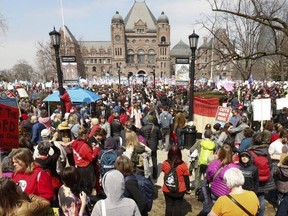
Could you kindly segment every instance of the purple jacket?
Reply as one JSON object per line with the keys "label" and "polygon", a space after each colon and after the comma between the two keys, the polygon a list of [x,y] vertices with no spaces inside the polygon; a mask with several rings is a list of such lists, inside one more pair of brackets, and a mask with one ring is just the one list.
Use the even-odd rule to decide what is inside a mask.
{"label": "purple jacket", "polygon": [[212,183],[213,178],[217,171],[218,170],[219,170],[221,166],[221,162],[219,159],[210,163],[207,169],[206,174],[206,178],[209,183],[210,183],[211,187],[210,187],[213,194],[218,197],[229,194],[231,190],[227,187],[226,183],[223,178],[225,172],[230,168],[239,168],[239,166],[233,163],[231,163],[225,166],[215,178],[213,182]]}

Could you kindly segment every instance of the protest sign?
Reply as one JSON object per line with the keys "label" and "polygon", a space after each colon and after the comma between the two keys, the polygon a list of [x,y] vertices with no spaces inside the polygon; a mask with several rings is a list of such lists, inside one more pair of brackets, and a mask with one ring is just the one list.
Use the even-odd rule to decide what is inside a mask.
{"label": "protest sign", "polygon": [[223,127],[225,123],[229,121],[231,110],[232,109],[228,107],[218,106],[218,107],[215,118],[215,123],[220,123]]}
{"label": "protest sign", "polygon": [[265,99],[255,99],[253,102],[253,120],[255,121],[259,121],[270,120],[271,118],[271,99],[269,98]]}
{"label": "protest sign", "polygon": [[19,117],[19,112],[18,108],[16,108],[2,104],[0,104],[0,149],[10,149],[17,148],[19,145],[18,125]]}

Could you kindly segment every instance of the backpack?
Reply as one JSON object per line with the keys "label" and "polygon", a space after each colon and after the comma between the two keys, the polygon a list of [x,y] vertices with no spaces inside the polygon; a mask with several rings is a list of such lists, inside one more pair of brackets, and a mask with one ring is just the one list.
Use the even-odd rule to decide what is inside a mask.
{"label": "backpack", "polygon": [[169,172],[164,175],[164,183],[169,190],[170,192],[174,192],[174,193],[179,191],[179,187],[178,178],[176,171],[176,168],[173,166],[171,166],[171,168]]}
{"label": "backpack", "polygon": [[170,128],[171,121],[171,117],[170,119],[169,116],[170,118],[169,113],[168,113],[161,115],[160,121],[161,127],[162,128]]}
{"label": "backpack", "polygon": [[269,180],[270,178],[270,169],[269,162],[267,156],[261,155],[257,155],[255,152],[251,151],[250,150],[252,157],[253,155],[254,160],[253,161],[254,165],[258,168],[259,182],[265,182]]}
{"label": "backpack", "polygon": [[129,180],[135,180],[137,181],[139,190],[144,194],[146,202],[146,209],[148,213],[151,209],[152,209],[154,193],[154,188],[153,184],[149,178],[145,178],[144,176],[135,174],[134,175],[126,176],[125,178],[125,182]]}
{"label": "backpack", "polygon": [[117,154],[116,154],[114,149],[108,149],[110,150],[105,150],[101,157],[100,162],[100,174],[103,176],[106,172],[110,170],[115,169],[115,162],[117,158]]}

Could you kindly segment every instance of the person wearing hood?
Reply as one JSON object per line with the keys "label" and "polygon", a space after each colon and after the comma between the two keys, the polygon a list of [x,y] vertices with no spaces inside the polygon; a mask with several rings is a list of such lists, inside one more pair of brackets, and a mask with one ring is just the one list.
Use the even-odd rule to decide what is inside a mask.
{"label": "person wearing hood", "polygon": [[123,195],[125,190],[125,183],[123,174],[119,171],[114,169],[109,171],[103,176],[102,183],[104,191],[107,197],[105,200],[101,200],[96,203],[93,209],[91,216],[105,216],[103,215],[116,216],[122,215],[129,216],[141,216],[139,209],[136,203],[133,199],[129,198],[125,198]]}
{"label": "person wearing hood", "polygon": [[258,168],[254,165],[251,156],[250,151],[246,149],[245,149],[240,153],[239,158],[239,162],[240,168],[239,168],[242,172],[245,179],[245,180],[243,187],[242,185],[243,189],[253,191],[257,194],[258,190],[259,182]]}
{"label": "person wearing hood", "polygon": [[88,137],[88,133],[87,129],[82,126],[81,125],[78,132],[78,136],[77,140],[74,140],[72,144],[73,154],[75,165],[80,174],[79,189],[80,191],[84,191],[89,197],[91,194],[95,184],[95,173],[94,169],[93,164],[94,159],[96,158],[99,152],[99,147],[97,147],[91,148],[87,142]]}
{"label": "person wearing hood", "polygon": [[122,155],[123,151],[120,148],[116,140],[112,137],[108,137],[105,141],[104,145],[104,149],[102,149],[100,150],[98,158],[100,159],[103,153],[108,150],[113,149],[117,155],[118,156]]}

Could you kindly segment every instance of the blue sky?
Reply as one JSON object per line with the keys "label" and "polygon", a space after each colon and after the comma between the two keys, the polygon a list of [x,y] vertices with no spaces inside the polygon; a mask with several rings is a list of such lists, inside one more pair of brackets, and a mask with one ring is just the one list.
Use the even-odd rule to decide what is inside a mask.
{"label": "blue sky", "polygon": [[[0,30],[0,70],[6,69],[10,69],[21,60],[25,60],[34,67],[36,64],[36,46],[37,42],[45,42],[50,40],[49,36],[49,32],[53,30],[54,25],[57,31],[62,25],[61,4],[61,0],[0,0],[0,12],[8,25],[8,29],[4,34]],[[91,41],[110,41],[110,29],[111,19],[117,10],[124,19],[136,0],[62,0],[64,20],[64,24],[68,27],[76,39]],[[195,28],[196,33],[200,35],[200,45],[202,42],[201,38],[205,33],[201,28],[194,23],[204,14],[212,13],[207,0],[147,0],[145,1],[157,20],[162,11],[168,16],[171,28],[171,48],[181,40],[188,44],[188,37]]]}

